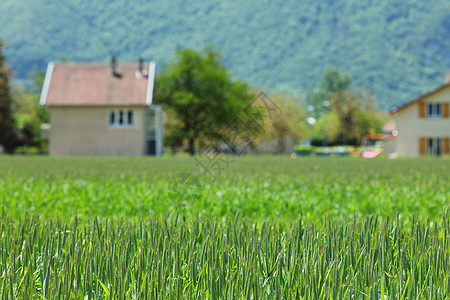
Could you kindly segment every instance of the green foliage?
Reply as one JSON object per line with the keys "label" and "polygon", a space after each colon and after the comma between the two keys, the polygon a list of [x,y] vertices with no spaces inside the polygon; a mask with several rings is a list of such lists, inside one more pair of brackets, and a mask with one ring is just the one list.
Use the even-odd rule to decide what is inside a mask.
{"label": "green foliage", "polygon": [[17,146],[21,149],[17,149],[17,153],[35,153],[37,148],[39,153],[45,153],[45,148],[47,147],[48,141],[41,139],[41,125],[49,122],[48,108],[39,104],[41,90],[45,74],[37,70],[35,70],[30,73],[30,79],[33,83],[33,86],[26,88],[22,85],[18,85],[14,90],[13,99],[13,105],[14,117],[17,127],[20,132]]}
{"label": "green foliage", "polygon": [[[336,114],[339,120],[340,127],[338,127],[337,138],[334,142],[345,144],[360,145],[364,135],[370,133],[380,133],[385,121],[382,117],[381,113],[376,110],[364,109],[364,97],[365,96],[358,92],[353,92],[351,93],[344,91],[333,93],[331,97],[331,108]],[[336,127],[336,124],[331,125]],[[376,105],[369,105],[376,107]],[[376,103],[375,99],[372,98]]]}
{"label": "green foliage", "polygon": [[320,84],[309,92],[308,97],[308,109],[313,117],[318,119],[313,127],[312,136],[316,144],[346,144],[359,145],[364,135],[370,133],[380,133],[385,122],[383,115],[379,110],[376,98],[366,90],[350,91],[351,77],[336,70],[331,69],[326,71]]}
{"label": "green foliage", "polygon": [[334,69],[329,69],[324,72],[324,73],[322,81],[319,86],[319,89],[325,91],[329,94],[335,93],[337,92],[349,90],[351,82],[351,77],[347,74],[341,74],[338,70]]}
{"label": "green foliage", "polygon": [[331,111],[320,118],[317,121],[314,125],[312,131],[312,139],[314,140],[321,141],[323,145],[329,144],[331,142],[338,141],[340,132],[340,128],[342,128],[342,124],[340,119],[337,113],[333,111]]}
{"label": "green foliage", "polygon": [[385,122],[384,118],[378,114],[370,111],[359,111],[355,113],[353,120],[357,131],[355,135],[357,137],[359,137],[359,142],[362,136],[366,134],[376,134],[381,132]]}
{"label": "green foliage", "polygon": [[[30,146],[28,145],[26,146],[20,146],[15,149],[15,153],[19,154],[32,155],[42,154],[43,153],[42,149],[34,146]],[[48,151],[45,152],[48,153]]]}
{"label": "green foliage", "polygon": [[183,148],[185,139],[185,135],[182,129],[183,125],[177,118],[177,116],[174,112],[170,110],[165,110],[164,127],[164,146],[170,148],[171,154],[176,154],[179,150]]}
{"label": "green foliage", "polygon": [[10,75],[9,67],[7,66],[5,58],[2,53],[3,48],[3,44],[0,39],[0,146],[3,146],[5,152],[13,152],[16,141],[14,122],[12,108],[12,99],[10,89]]}
{"label": "green foliage", "polygon": [[201,137],[212,139],[217,138],[219,133],[228,125],[238,118],[248,118],[246,112],[254,97],[249,91],[245,83],[237,81],[230,81],[227,70],[220,65],[219,54],[207,46],[201,54],[191,49],[177,50],[177,60],[170,65],[157,77],[156,88],[156,101],[176,116],[180,126],[174,129],[172,134],[179,135],[183,132],[183,137],[188,140],[190,154],[195,154],[195,141]]}
{"label": "green foliage", "polygon": [[266,135],[263,137],[270,140],[275,140],[277,143],[277,152],[281,154],[287,153],[286,152],[285,144],[291,140],[296,144],[300,138],[306,138],[308,129],[306,122],[307,113],[302,104],[300,99],[291,97],[285,94],[277,94],[273,93],[270,97],[273,102],[277,105],[280,113],[275,114],[271,117],[265,119]]}
{"label": "green foliage", "polygon": [[170,62],[176,49],[187,47],[198,49],[212,42],[224,56],[224,63],[234,79],[239,79],[263,87],[268,91],[276,90],[297,94],[305,94],[308,88],[316,86],[325,70],[329,68],[337,68],[351,75],[355,86],[366,87],[378,98],[382,109],[387,110],[392,106],[412,99],[442,84],[444,72],[450,65],[450,2],[446,0],[425,1],[419,0],[382,0],[375,2],[352,0],[334,1],[269,1],[249,0],[244,3],[228,0],[222,1],[176,0],[160,1],[117,0],[105,2],[100,1],[80,0],[67,3],[56,0],[1,0],[0,5],[0,15],[9,17],[0,18],[0,37],[7,43],[6,54],[20,79],[25,79],[32,67],[37,65],[42,71],[49,62],[64,56],[73,61],[105,61],[112,55],[116,55],[123,61],[135,61],[140,56],[153,59],[160,65]]}
{"label": "green foliage", "polygon": [[312,108],[311,114],[314,118],[318,119],[329,111],[330,107],[331,98],[333,94],[350,90],[351,78],[348,74],[341,74],[338,70],[334,69],[328,69],[324,72],[322,80],[316,88],[309,90],[307,96],[306,100],[309,107],[308,109]]}
{"label": "green foliage", "polygon": [[310,145],[295,145],[294,148],[295,151],[312,151],[316,148],[314,146]]}

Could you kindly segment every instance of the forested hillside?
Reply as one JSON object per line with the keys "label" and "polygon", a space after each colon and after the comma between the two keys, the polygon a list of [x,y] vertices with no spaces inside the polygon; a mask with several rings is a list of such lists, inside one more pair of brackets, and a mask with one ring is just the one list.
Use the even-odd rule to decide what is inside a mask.
{"label": "forested hillside", "polygon": [[202,48],[205,44],[211,44],[222,53],[224,65],[229,69],[233,78],[241,79],[270,90],[279,90],[305,95],[307,88],[317,84],[326,68],[333,67],[352,76],[354,87],[365,87],[377,96],[382,108],[389,109],[392,105],[407,101],[443,83],[444,73],[450,66],[450,0],[425,1],[421,0],[343,0],[339,1],[291,0],[208,0],[178,0],[156,1],[123,0],[105,1],[79,0],[70,1],[52,0],[1,0],[0,5],[0,38],[5,44],[5,55],[17,74],[16,78],[23,79],[34,66],[44,69],[48,61],[66,58],[72,61],[107,61],[110,55],[117,55],[121,61],[135,61],[141,56],[155,61],[161,66],[173,59],[175,50],[182,47]]}

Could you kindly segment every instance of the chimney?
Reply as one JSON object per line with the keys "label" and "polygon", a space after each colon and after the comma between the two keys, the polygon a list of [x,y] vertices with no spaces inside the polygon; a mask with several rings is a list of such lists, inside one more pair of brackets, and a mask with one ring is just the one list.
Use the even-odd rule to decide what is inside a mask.
{"label": "chimney", "polygon": [[111,71],[111,75],[116,77],[118,74],[116,70],[116,57],[114,56],[111,57],[110,65]]}
{"label": "chimney", "polygon": [[135,72],[136,77],[138,78],[147,77],[148,75],[146,71],[144,69],[144,61],[142,57],[138,59],[138,71]]}
{"label": "chimney", "polygon": [[449,84],[450,82],[450,70],[447,70],[445,75],[445,79],[444,84]]}
{"label": "chimney", "polygon": [[141,58],[143,57],[139,58],[139,70],[140,74],[143,74],[143,58]]}

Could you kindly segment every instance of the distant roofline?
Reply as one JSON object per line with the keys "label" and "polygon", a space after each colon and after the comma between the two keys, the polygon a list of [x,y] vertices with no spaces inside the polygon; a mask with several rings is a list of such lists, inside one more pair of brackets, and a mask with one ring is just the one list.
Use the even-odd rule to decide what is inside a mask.
{"label": "distant roofline", "polygon": [[154,61],[150,61],[149,64],[148,81],[146,99],[146,105],[150,106],[152,103],[153,98],[154,82],[155,75],[156,65]]}
{"label": "distant roofline", "polygon": [[[48,106],[55,107],[147,107],[150,105],[144,104],[138,104],[134,103],[136,104],[52,104]],[[151,106],[155,106],[153,103]]]}
{"label": "distant roofline", "polygon": [[53,62],[49,62],[45,75],[43,86],[40,99],[39,101],[40,105],[45,105],[48,94],[50,84],[53,71],[54,67],[54,63]]}
{"label": "distant roofline", "polygon": [[420,96],[417,98],[404,104],[397,108],[391,111],[391,115],[395,115],[401,111],[415,104],[420,102],[425,99],[435,94],[448,87],[450,87],[450,82],[444,84],[433,90]]}
{"label": "distant roofline", "polygon": [[[55,65],[71,65],[75,66],[88,67],[103,66],[107,65],[106,63],[94,62],[71,62],[59,63],[49,62],[46,71],[43,85],[39,101],[40,105],[56,106],[61,107],[83,107],[87,105],[83,104],[47,104],[47,99],[49,91]],[[107,107],[117,107],[126,106],[139,107],[150,106],[154,105],[153,101],[154,83],[156,71],[156,63],[153,61],[149,61],[148,75],[144,73],[145,77],[147,77],[147,88],[145,98],[145,104],[136,104],[138,103],[130,104],[98,104],[90,105],[88,106]],[[121,64],[126,65],[133,64],[130,62],[124,62],[118,64],[119,69]]]}

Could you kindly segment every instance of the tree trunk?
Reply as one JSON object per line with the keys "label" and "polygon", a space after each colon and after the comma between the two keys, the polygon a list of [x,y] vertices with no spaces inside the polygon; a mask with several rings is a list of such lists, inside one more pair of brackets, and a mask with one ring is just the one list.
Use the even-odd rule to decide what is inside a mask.
{"label": "tree trunk", "polygon": [[278,141],[278,154],[284,154],[285,152],[284,141],[285,140],[281,139],[279,140]]}
{"label": "tree trunk", "polygon": [[195,156],[195,147],[194,140],[195,142],[194,138],[190,137],[192,138],[189,138],[189,144],[188,148],[189,154],[193,156],[194,154]]}

